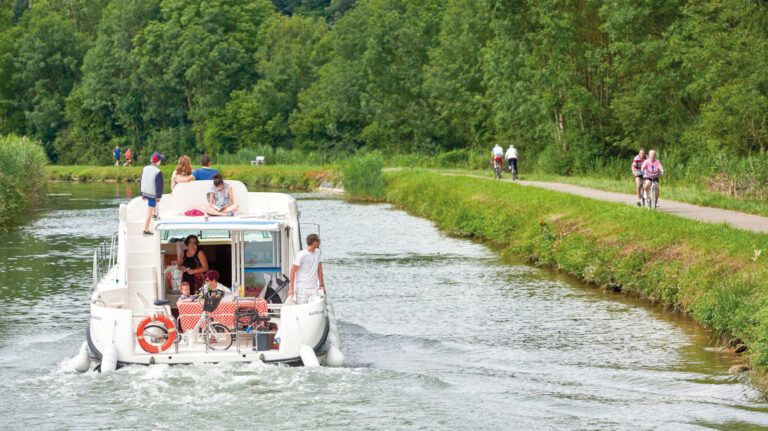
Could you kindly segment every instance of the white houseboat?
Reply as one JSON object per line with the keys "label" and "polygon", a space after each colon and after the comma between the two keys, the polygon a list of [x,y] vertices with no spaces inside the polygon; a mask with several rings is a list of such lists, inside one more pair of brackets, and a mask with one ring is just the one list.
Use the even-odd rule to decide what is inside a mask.
{"label": "white houseboat", "polygon": [[[119,231],[94,253],[93,293],[91,297],[91,316],[81,351],[72,361],[72,366],[81,372],[94,367],[106,372],[130,364],[181,364],[261,361],[267,363],[343,365],[332,307],[324,295],[309,304],[291,304],[286,283],[293,260],[303,246],[296,200],[287,194],[249,192],[239,181],[227,181],[240,208],[233,217],[187,216],[188,211],[203,208],[212,180],[178,184],[170,195],[165,194],[159,203],[158,218],[151,223],[152,235],[142,235],[148,205],[140,196],[119,206]],[[206,255],[209,268],[217,270],[221,275],[219,282],[233,291],[221,298],[180,301],[177,262],[180,245],[191,233],[199,238],[199,247]]]}

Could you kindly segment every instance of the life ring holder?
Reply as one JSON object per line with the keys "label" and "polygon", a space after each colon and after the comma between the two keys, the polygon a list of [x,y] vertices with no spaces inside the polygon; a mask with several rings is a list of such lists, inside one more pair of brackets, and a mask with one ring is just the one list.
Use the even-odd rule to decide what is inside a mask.
{"label": "life ring holder", "polygon": [[[150,353],[159,353],[167,350],[172,346],[176,339],[176,330],[175,326],[170,318],[163,314],[154,314],[143,319],[139,324],[137,330],[137,338],[140,346],[146,351]],[[146,325],[153,321],[158,321],[163,323],[168,330],[168,338],[162,346],[157,346],[149,344],[144,338],[144,332]]]}

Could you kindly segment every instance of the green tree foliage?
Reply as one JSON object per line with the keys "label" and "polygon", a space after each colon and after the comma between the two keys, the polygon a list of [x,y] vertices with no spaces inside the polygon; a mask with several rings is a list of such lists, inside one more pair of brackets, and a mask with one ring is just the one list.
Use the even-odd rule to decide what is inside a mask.
{"label": "green tree foliage", "polygon": [[642,146],[658,149],[664,159],[689,160],[701,153],[724,152],[745,157],[768,151],[768,9],[762,0],[733,0],[443,0],[73,0],[13,0],[0,4],[0,132],[34,136],[41,141],[51,159],[60,163],[108,163],[113,146],[131,147],[139,159],[157,149],[171,156],[187,153],[231,154],[264,146],[348,155],[361,148],[395,154],[477,153],[496,143],[515,143],[529,167],[535,162],[546,171],[565,174],[600,169]]}
{"label": "green tree foliage", "polygon": [[55,162],[59,156],[52,145],[64,123],[64,112],[65,100],[80,78],[80,68],[85,50],[85,40],[71,25],[55,12],[34,8],[26,11],[19,24],[21,28],[15,41],[14,64],[14,82],[18,85],[19,107],[25,114],[26,130],[40,139],[49,158]]}
{"label": "green tree foliage", "polygon": [[207,125],[206,148],[212,153],[235,153],[238,149],[253,147],[262,143],[290,147],[289,117],[298,109],[298,95],[315,80],[319,59],[314,55],[315,46],[327,32],[327,25],[322,21],[297,16],[289,17],[279,16],[264,27],[260,36],[261,43],[256,54],[257,64],[256,68],[260,78],[250,91],[236,91],[224,111]]}

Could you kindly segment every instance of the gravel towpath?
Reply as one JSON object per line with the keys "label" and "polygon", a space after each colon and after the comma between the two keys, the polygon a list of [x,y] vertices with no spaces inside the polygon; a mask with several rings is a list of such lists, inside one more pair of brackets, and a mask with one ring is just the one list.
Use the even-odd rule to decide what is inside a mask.
{"label": "gravel towpath", "polygon": [[[768,217],[748,214],[735,211],[700,206],[676,201],[668,200],[661,198],[659,202],[658,211],[706,222],[713,223],[726,223],[736,228],[761,233],[768,233]],[[510,179],[502,179],[503,182],[513,182],[520,185],[543,188],[599,200],[621,203],[636,206],[636,198],[634,194],[627,194],[603,191],[564,183],[528,181],[514,181]],[[491,180],[491,178],[478,176],[474,177]]]}

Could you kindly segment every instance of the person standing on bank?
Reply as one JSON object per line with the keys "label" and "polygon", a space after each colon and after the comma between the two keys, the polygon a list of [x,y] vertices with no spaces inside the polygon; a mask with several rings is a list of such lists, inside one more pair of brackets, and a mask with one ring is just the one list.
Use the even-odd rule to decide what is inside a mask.
{"label": "person standing on bank", "polygon": [[116,146],[113,152],[115,160],[115,167],[119,167],[120,161],[120,157],[121,151],[119,147],[120,146]]}
{"label": "person standing on bank", "polygon": [[148,202],[147,213],[143,235],[154,235],[149,231],[149,227],[151,219],[156,217],[157,206],[163,194],[163,174],[158,167],[165,158],[162,154],[156,152],[151,155],[151,163],[143,169],[140,184],[140,191],[142,198]]}
{"label": "person standing on bank", "polygon": [[506,152],[505,157],[507,160],[510,168],[510,172],[513,176],[513,179],[516,180],[517,178],[517,163],[518,155],[517,151],[513,145],[511,144]]}
{"label": "person standing on bank", "polygon": [[211,180],[215,174],[219,174],[218,170],[210,168],[210,164],[211,162],[210,157],[206,155],[202,155],[200,160],[202,167],[194,170],[192,173],[193,178],[198,181],[203,180]]}
{"label": "person standing on bank", "polygon": [[122,167],[131,166],[131,163],[132,153],[130,148],[128,148],[125,153],[125,161]]}
{"label": "person standing on bank", "polygon": [[304,304],[308,303],[316,297],[320,288],[325,293],[320,247],[320,240],[318,234],[309,234],[306,239],[307,248],[297,254],[290,272],[290,281],[288,297],[294,296],[295,292],[296,304]]}

